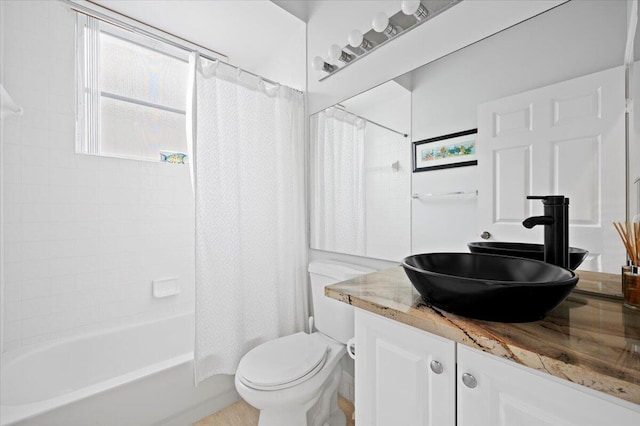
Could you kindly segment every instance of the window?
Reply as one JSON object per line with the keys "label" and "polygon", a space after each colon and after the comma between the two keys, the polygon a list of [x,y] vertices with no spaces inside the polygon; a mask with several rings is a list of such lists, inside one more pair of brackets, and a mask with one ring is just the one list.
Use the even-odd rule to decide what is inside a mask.
{"label": "window", "polygon": [[188,52],[78,13],[77,29],[77,127],[76,132],[77,152],[90,154],[159,161],[161,151],[185,153],[187,149],[185,119],[188,64]]}

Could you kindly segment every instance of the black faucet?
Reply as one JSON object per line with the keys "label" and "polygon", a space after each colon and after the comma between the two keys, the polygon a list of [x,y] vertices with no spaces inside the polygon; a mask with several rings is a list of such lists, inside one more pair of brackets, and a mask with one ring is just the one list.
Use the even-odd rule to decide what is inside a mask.
{"label": "black faucet", "polygon": [[544,215],[529,217],[523,221],[523,226],[530,229],[537,225],[544,225],[544,261],[568,269],[569,265],[569,217],[568,213],[569,203],[569,199],[561,195],[550,195],[546,196],[527,196],[527,199],[541,199],[544,206]]}

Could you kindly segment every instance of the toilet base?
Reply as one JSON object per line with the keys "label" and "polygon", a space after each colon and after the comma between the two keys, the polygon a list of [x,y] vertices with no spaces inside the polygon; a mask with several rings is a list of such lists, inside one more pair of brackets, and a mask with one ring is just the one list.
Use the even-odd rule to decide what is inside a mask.
{"label": "toilet base", "polygon": [[318,395],[304,404],[296,406],[276,406],[267,408],[260,410],[258,426],[346,426],[346,417],[340,408],[337,403],[339,385],[342,374],[342,367],[338,364],[328,379],[326,384]]}

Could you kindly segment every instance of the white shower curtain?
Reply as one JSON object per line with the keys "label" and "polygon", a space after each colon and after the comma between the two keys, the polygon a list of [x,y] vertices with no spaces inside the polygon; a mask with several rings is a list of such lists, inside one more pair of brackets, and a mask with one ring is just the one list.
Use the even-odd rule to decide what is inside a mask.
{"label": "white shower curtain", "polygon": [[204,60],[193,53],[191,60],[191,87],[189,116],[196,209],[196,291],[195,378],[197,383],[215,374],[234,374],[242,356],[253,347],[268,340],[302,330],[307,316],[304,174],[303,95],[295,90],[281,86],[267,89],[261,79],[242,73],[224,64]]}
{"label": "white shower curtain", "polygon": [[332,107],[312,116],[310,133],[312,138],[311,195],[314,204],[311,213],[311,246],[317,249],[362,255],[366,255],[366,199],[364,153],[365,120],[352,114]]}

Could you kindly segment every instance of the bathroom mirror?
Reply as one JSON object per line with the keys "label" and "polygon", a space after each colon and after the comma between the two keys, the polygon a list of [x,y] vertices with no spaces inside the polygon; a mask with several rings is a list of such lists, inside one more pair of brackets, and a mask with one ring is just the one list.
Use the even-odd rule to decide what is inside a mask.
{"label": "bathroom mirror", "polygon": [[[543,242],[543,229],[525,230],[520,223],[526,216],[542,214],[541,203],[502,194],[502,203],[484,198],[497,183],[486,182],[496,173],[520,173],[521,180],[509,178],[502,186],[512,186],[512,194],[548,189],[549,194],[563,190],[571,199],[570,211],[573,228],[582,226],[583,231],[573,231],[570,244],[587,249],[592,254],[579,269],[617,272],[624,257],[608,218],[625,216],[624,138],[624,109],[614,119],[615,131],[599,130],[604,135],[623,133],[614,150],[616,154],[607,158],[608,148],[596,134],[584,145],[572,143],[554,145],[552,152],[564,155],[534,160],[527,150],[503,151],[502,166],[512,165],[513,170],[497,167],[479,153],[478,165],[412,172],[412,143],[479,128],[477,149],[490,132],[491,123],[479,123],[479,106],[619,67],[618,82],[624,91],[624,63],[627,26],[627,2],[591,1],[570,1],[551,10],[428,64],[353,98],[355,103],[387,85],[401,86],[408,93],[411,128],[408,141],[402,142],[406,151],[389,153],[384,159],[376,153],[380,165],[387,164],[386,181],[374,173],[361,173],[364,197],[348,199],[341,184],[327,191],[317,178],[329,165],[356,173],[357,167],[351,167],[344,156],[334,157],[325,149],[319,162],[318,141],[321,135],[326,144],[327,133],[319,133],[318,124],[332,107],[311,117],[310,133],[311,169],[311,248],[396,261],[411,253],[442,251],[467,251],[466,243],[478,240],[485,229],[493,241]],[[547,115],[570,113],[556,116],[557,127],[580,118],[580,114],[600,113],[602,105],[596,88],[594,97],[559,97],[551,102],[564,107],[561,112],[551,109]],[[528,134],[534,112],[524,108],[514,108],[511,114],[490,114],[518,139]],[[385,112],[367,117],[365,110],[360,112],[364,117],[384,124],[385,114],[396,115],[399,111],[383,97],[367,108]],[[325,238],[332,233],[338,237],[360,235],[359,243],[336,244],[337,239]],[[541,161],[553,166],[543,173],[548,185],[540,185],[536,173]],[[367,194],[377,195],[380,187],[388,191],[379,203],[367,203]],[[369,251],[368,240],[372,227],[378,234],[378,238]],[[392,163],[407,160],[408,173],[401,166],[395,173]],[[358,111],[349,111],[347,99],[336,106],[357,116]],[[501,226],[488,229],[500,214]],[[383,244],[401,242],[390,250],[385,250]],[[331,228],[339,220],[347,221],[341,228]],[[341,217],[345,203],[351,210]],[[372,182],[367,193],[366,186],[369,175]]]}

